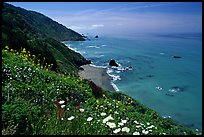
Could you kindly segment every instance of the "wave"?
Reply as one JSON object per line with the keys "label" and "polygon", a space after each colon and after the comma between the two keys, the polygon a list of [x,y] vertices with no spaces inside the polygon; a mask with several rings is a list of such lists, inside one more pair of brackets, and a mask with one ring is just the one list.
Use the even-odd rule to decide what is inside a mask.
{"label": "wave", "polygon": [[101,45],[101,47],[104,47],[108,45],[106,45]]}
{"label": "wave", "polygon": [[100,68],[107,68],[107,66],[97,66],[93,64],[89,64],[90,66]]}
{"label": "wave", "polygon": [[83,55],[87,53],[84,51],[80,51],[76,49],[78,48],[72,48],[70,44],[65,44],[68,48],[74,51]]}
{"label": "wave", "polygon": [[111,84],[115,90],[115,91],[119,91],[118,87],[112,82],[111,83]]}
{"label": "wave", "polygon": [[95,57],[100,58],[106,55],[100,55]]}
{"label": "wave", "polygon": [[87,46],[87,48],[99,48],[101,47],[95,46]]}
{"label": "wave", "polygon": [[171,116],[161,116],[164,118],[171,118]]}

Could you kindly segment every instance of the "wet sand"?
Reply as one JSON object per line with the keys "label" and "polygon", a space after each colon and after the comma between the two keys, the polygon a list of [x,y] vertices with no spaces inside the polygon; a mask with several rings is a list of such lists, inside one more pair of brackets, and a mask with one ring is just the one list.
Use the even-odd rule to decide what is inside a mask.
{"label": "wet sand", "polygon": [[80,78],[85,79],[91,80],[92,81],[98,86],[105,90],[115,91],[115,90],[111,84],[111,77],[106,73],[106,69],[105,68],[101,68],[95,67],[88,65],[82,65],[84,66],[80,66],[85,70],[80,70],[79,73]]}

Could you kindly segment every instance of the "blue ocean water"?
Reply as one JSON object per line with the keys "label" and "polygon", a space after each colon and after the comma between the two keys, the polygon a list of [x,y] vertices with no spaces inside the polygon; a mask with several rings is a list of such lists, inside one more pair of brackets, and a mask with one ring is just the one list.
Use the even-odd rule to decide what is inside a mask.
{"label": "blue ocean water", "polygon": [[[94,65],[104,67],[107,69],[107,73],[114,78],[113,83],[117,86],[116,89],[134,98],[150,108],[155,109],[162,117],[170,117],[176,121],[189,127],[194,129],[197,128],[202,131],[202,38],[201,34],[144,34],[142,35],[105,37],[100,37],[97,39],[93,39],[89,41],[77,42],[64,42],[67,46],[76,51],[81,53],[85,57],[93,62]],[[110,59],[114,59],[119,64],[119,68],[109,67],[108,64]],[[182,58],[174,58],[171,56],[179,56]]]}

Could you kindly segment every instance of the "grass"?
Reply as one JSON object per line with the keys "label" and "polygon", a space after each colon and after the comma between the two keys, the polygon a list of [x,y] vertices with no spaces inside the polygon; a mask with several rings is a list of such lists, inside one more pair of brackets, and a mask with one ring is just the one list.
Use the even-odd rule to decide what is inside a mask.
{"label": "grass", "polygon": [[[87,81],[80,80],[77,76],[70,74],[59,74],[51,70],[52,65],[44,63],[44,66],[41,66],[40,61],[36,56],[32,55],[24,49],[20,52],[5,47],[2,51],[2,128],[2,134],[6,135],[10,134],[15,135],[23,134],[30,135],[138,135],[136,134],[145,135],[186,135],[202,134],[197,130],[192,130],[178,124],[169,118],[163,118],[155,111],[144,106],[129,96],[119,92],[101,91],[96,97],[93,93],[98,91],[93,91],[90,87]],[[61,108],[56,107],[56,100],[60,101]]]}

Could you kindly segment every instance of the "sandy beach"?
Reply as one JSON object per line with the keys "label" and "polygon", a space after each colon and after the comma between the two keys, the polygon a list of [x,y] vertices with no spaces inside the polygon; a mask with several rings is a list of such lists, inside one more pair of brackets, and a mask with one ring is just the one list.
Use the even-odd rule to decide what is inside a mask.
{"label": "sandy beach", "polygon": [[80,66],[85,70],[80,70],[79,73],[80,78],[85,79],[91,80],[92,81],[98,86],[105,90],[115,91],[115,90],[111,84],[111,77],[106,73],[106,69],[105,68],[101,68],[95,67],[88,65],[82,65],[84,66]]}

